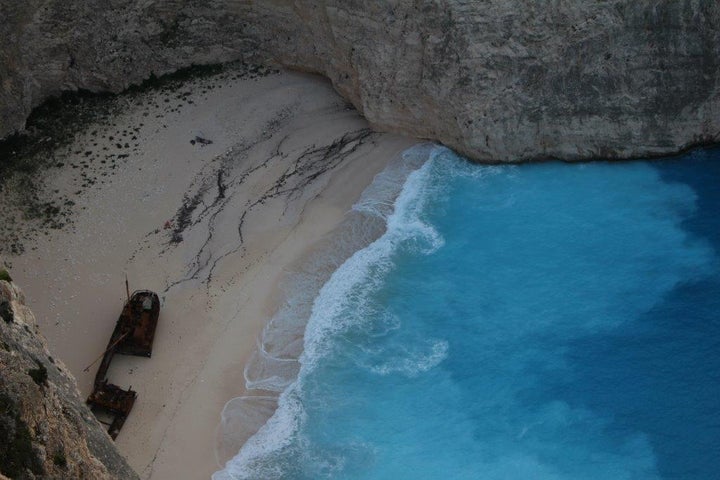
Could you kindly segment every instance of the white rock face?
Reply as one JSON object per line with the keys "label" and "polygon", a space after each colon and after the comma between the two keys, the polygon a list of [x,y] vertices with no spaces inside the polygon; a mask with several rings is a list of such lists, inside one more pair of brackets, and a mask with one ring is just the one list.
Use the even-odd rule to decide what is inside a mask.
{"label": "white rock face", "polygon": [[[663,154],[692,144],[717,140],[720,134],[720,4],[716,1],[613,1],[447,0],[376,2],[360,1],[326,2],[318,8],[313,1],[295,2],[296,9],[306,13],[307,20],[282,22],[293,29],[286,36],[304,38],[277,49],[283,61],[299,67],[311,66],[329,76],[343,95],[352,100],[375,126],[438,140],[474,158],[482,160],[513,161],[552,157],[575,159]],[[316,25],[297,34],[297,26]]]}
{"label": "white rock face", "polygon": [[340,93],[360,109],[376,128],[437,140],[479,161],[517,161],[548,158],[568,159],[613,158],[667,154],[694,145],[720,141],[720,3],[715,0],[685,0],[654,2],[627,0],[413,0],[266,0],[258,3],[235,0],[80,0],[71,3],[57,0],[0,0],[0,11],[10,13],[0,28],[0,40],[4,46],[0,58],[0,137],[22,127],[31,109],[49,96],[67,89],[120,90],[151,75],[165,73],[190,64],[222,62],[246,55],[272,59],[289,67],[322,73],[330,78]]}

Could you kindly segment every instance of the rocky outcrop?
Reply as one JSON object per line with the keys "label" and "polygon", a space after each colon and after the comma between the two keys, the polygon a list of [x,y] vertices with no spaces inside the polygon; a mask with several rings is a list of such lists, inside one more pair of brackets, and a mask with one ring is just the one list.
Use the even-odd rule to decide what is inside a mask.
{"label": "rocky outcrop", "polygon": [[338,90],[355,104],[376,127],[438,140],[476,159],[501,161],[559,157],[567,160],[664,154],[698,143],[720,140],[720,3],[715,0],[691,0],[651,2],[625,0],[540,2],[527,0],[438,0],[405,2],[338,1],[332,2],[294,1],[297,18],[277,23],[288,28],[287,37],[297,39],[274,47],[285,63],[301,68],[309,66],[331,77]]}
{"label": "rocky outcrop", "polygon": [[32,109],[49,97],[64,91],[80,89],[117,92],[148,78],[151,74],[160,75],[194,64],[218,63],[238,58],[242,52],[254,51],[252,36],[244,32],[247,26],[242,17],[234,14],[229,7],[230,2],[213,0],[80,0],[68,2],[57,0],[0,0],[0,138],[22,127]]}
{"label": "rocky outcrop", "polygon": [[137,480],[137,476],[118,453],[110,438],[85,405],[77,389],[75,380],[62,363],[50,355],[44,340],[38,331],[32,313],[25,305],[22,293],[12,282],[0,279],[0,478],[23,479],[45,478],[74,480],[81,479],[95,480],[116,479]]}
{"label": "rocky outcrop", "polygon": [[440,141],[478,160],[515,161],[553,157],[571,160],[597,157],[616,158],[670,153],[692,145],[720,141],[720,3],[714,0],[685,0],[661,2],[638,2],[629,0],[540,2],[527,0],[428,0],[400,1],[338,0],[269,0],[261,2],[230,0],[81,0],[67,3],[56,0],[0,1],[5,20],[0,26],[0,136],[21,128],[30,110],[44,99],[63,90],[82,89],[118,91],[142,79],[192,64],[221,62],[249,55],[272,59],[286,66],[322,73],[378,128]]}

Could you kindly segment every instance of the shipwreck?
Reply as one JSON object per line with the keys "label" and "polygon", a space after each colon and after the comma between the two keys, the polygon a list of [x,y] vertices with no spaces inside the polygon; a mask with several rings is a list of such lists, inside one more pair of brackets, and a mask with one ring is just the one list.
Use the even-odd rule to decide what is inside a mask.
{"label": "shipwreck", "polygon": [[127,390],[108,382],[107,373],[114,355],[119,354],[151,357],[152,347],[160,311],[160,302],[157,294],[148,290],[138,290],[128,297],[103,355],[101,364],[95,377],[93,390],[86,402],[96,415],[101,412],[110,417],[112,421],[106,422],[98,418],[98,420],[107,425],[109,435],[115,439],[132,409],[138,394],[130,386]]}

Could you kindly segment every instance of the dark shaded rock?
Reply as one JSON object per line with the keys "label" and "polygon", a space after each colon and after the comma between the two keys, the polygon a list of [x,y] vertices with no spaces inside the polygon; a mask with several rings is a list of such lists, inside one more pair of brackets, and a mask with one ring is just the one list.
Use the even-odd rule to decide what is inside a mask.
{"label": "dark shaded rock", "polygon": [[14,314],[13,313],[12,308],[9,302],[4,300],[0,302],[0,316],[5,322],[9,323],[13,322],[14,318]]}
{"label": "dark shaded rock", "polygon": [[37,368],[27,370],[28,374],[38,386],[48,386],[48,375],[47,370],[43,364],[35,359],[35,363],[37,364]]}

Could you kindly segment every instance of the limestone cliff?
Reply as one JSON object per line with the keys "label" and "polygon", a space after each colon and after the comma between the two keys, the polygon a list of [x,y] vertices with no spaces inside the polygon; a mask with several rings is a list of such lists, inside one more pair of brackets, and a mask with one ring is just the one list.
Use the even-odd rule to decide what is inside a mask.
{"label": "limestone cliff", "polygon": [[84,89],[118,91],[153,74],[162,74],[190,64],[222,62],[250,54],[275,60],[290,67],[319,72],[331,78],[339,92],[355,104],[377,128],[438,140],[478,160],[511,161],[552,157],[578,159],[662,154],[720,139],[720,4],[715,0],[642,1],[420,0],[268,0],[260,2],[236,0],[40,0],[0,0],[3,21],[0,25],[0,138],[20,128],[33,107],[60,90]]}
{"label": "limestone cliff", "polygon": [[44,340],[38,331],[32,313],[25,305],[22,293],[13,283],[0,279],[0,478],[21,479],[46,478],[76,480],[134,479],[138,478],[117,451],[110,438],[85,405],[77,389],[75,380],[62,363],[50,355]]}
{"label": "limestone cliff", "polygon": [[295,1],[295,16],[277,24],[288,28],[286,36],[294,40],[274,47],[285,63],[302,68],[308,66],[329,75],[341,93],[351,99],[375,126],[438,140],[476,159],[502,161],[554,157],[581,159],[596,157],[623,157],[670,152],[694,143],[720,140],[720,3],[715,0],[694,0],[653,2],[621,0],[599,2],[579,0],[553,2],[529,0],[353,1],[320,2]]}
{"label": "limestone cliff", "polygon": [[0,138],[22,127],[31,110],[49,97],[62,91],[79,89],[118,92],[153,75],[161,75],[192,64],[216,63],[236,59],[242,52],[254,50],[242,18],[231,13],[228,2],[213,0],[74,0],[69,2],[56,0],[0,0]]}

